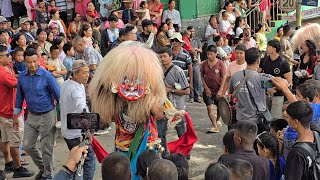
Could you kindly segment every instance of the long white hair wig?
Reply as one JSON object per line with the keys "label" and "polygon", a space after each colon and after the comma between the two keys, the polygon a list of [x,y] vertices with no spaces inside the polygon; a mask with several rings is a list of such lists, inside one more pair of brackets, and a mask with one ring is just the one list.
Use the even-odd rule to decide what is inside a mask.
{"label": "long white hair wig", "polygon": [[293,50],[297,49],[300,46],[304,44],[306,40],[311,40],[314,42],[316,42],[316,47],[319,48],[320,48],[320,25],[317,23],[311,23],[302,27],[294,33],[294,35],[292,38],[292,44]]}
{"label": "long white hair wig", "polygon": [[[157,103],[163,104],[166,99],[166,95],[165,86],[163,80],[163,71],[157,54],[150,50],[145,48],[143,44],[136,42],[126,42],[113,49],[105,56],[103,60],[98,66],[89,86],[89,95],[91,102],[93,112],[99,113],[103,123],[107,123],[111,122],[117,116],[122,112],[124,107],[127,106],[127,116],[129,116],[132,122],[144,122],[150,114],[150,111],[153,105]],[[134,77],[138,80],[149,86],[150,92],[137,101],[131,102],[126,101],[119,97],[117,93],[112,92],[112,87],[118,87],[119,85],[125,77]]]}

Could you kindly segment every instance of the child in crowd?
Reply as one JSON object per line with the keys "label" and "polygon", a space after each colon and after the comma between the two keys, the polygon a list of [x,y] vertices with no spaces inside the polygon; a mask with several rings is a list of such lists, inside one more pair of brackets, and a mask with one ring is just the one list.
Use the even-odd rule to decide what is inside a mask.
{"label": "child in crowd", "polygon": [[30,30],[32,34],[36,34],[37,30],[38,30],[38,26],[37,22],[36,22],[32,20],[31,22],[30,20]]}
{"label": "child in crowd", "polygon": [[48,55],[46,53],[42,53],[41,55],[41,59],[42,58],[45,65],[45,69],[47,69],[48,70],[47,66],[48,62]]}
{"label": "child in crowd", "polygon": [[175,34],[175,29],[174,29],[172,20],[168,18],[165,20],[165,22],[168,26],[168,30],[167,35],[168,33],[169,39],[171,37],[174,32]]}
{"label": "child in crowd", "polygon": [[226,55],[231,55],[232,51],[232,48],[229,46],[228,42],[229,42],[227,38],[223,38],[224,43],[223,44],[222,49],[228,54]]}
{"label": "child in crowd", "polygon": [[62,38],[59,38],[54,40],[53,45],[54,45],[58,46],[59,50],[59,52],[58,59],[60,59],[62,61],[65,59],[66,55],[63,50],[63,47],[65,43],[63,39],[62,41]]}
{"label": "child in crowd", "polygon": [[56,79],[60,87],[61,87],[64,82],[63,74],[64,75],[68,74],[67,73],[67,71],[61,60],[58,57],[59,53],[60,55],[60,50],[58,46],[54,45],[52,47],[51,45],[50,52],[51,56],[48,61],[48,69],[53,75]]}
{"label": "child in crowd", "polygon": [[214,42],[216,43],[217,53],[217,57],[221,60],[222,60],[226,68],[230,63],[230,59],[231,55],[229,55],[222,49],[223,43],[223,38],[221,36],[218,36],[214,37]]}
{"label": "child in crowd", "polygon": [[253,176],[253,167],[248,161],[240,159],[235,159],[233,163],[227,168],[229,168],[230,176],[230,180],[252,180]]}
{"label": "child in crowd", "polygon": [[54,36],[52,32],[51,31],[47,31],[47,41],[52,44],[53,44]]}
{"label": "child in crowd", "polygon": [[142,179],[146,179],[147,173],[148,168],[153,160],[157,159],[161,159],[160,158],[157,153],[153,150],[146,150],[143,152],[138,156],[137,163],[136,168],[137,166],[137,175],[139,175]]}
{"label": "child in crowd", "polygon": [[5,29],[1,30],[0,31],[0,41],[1,45],[8,46],[6,47],[11,48],[11,46],[9,42],[10,38],[8,31]]}
{"label": "child in crowd", "polygon": [[277,137],[279,144],[280,154],[283,155],[283,132],[284,132],[286,127],[288,126],[288,122],[286,120],[282,119],[278,119],[273,121],[270,123],[270,131],[273,136]]}
{"label": "child in crowd", "polygon": [[47,10],[46,5],[44,0],[39,0],[37,1],[38,5],[38,9],[36,9],[36,16],[35,20],[41,28],[46,29],[47,27],[48,21],[49,23],[50,16]]}
{"label": "child in crowd", "polygon": [[39,61],[39,65],[45,69],[47,69],[47,61],[45,61],[42,57],[42,50],[40,44],[36,43],[33,43],[31,47],[35,49],[37,52],[37,56]]}
{"label": "child in crowd", "polygon": [[189,165],[188,162],[187,158],[183,155],[179,153],[173,153],[172,155],[171,153],[167,159],[173,162],[177,168],[178,174],[178,179],[181,180],[188,180]]}
{"label": "child in crowd", "polygon": [[284,173],[285,161],[285,159],[280,155],[280,151],[279,144],[277,137],[272,135],[270,132],[265,131],[257,136],[257,144],[258,154],[265,157],[269,160],[270,166],[270,179],[275,180],[281,180]]}
{"label": "child in crowd", "polygon": [[16,47],[14,50],[13,55],[13,59],[14,63],[13,67],[15,71],[15,74],[19,75],[22,71],[26,70],[27,68],[24,62],[24,49],[21,47]]}
{"label": "child in crowd", "polygon": [[149,19],[150,21],[151,17],[150,16],[150,12],[148,8],[148,5],[147,1],[142,1],[140,4],[140,9],[144,10],[146,12],[144,18],[141,20],[145,19]]}
{"label": "child in crowd", "polygon": [[230,48],[232,48],[232,52],[230,60],[233,61],[237,60],[236,59],[236,53],[235,49],[238,45],[242,44],[242,39],[240,38],[234,38],[233,41],[233,46]]}
{"label": "child in crowd", "polygon": [[56,4],[55,0],[51,0],[50,2],[50,6],[48,6],[48,12],[52,11],[51,10],[51,9],[55,9],[55,10],[59,11],[59,9],[56,5]]}
{"label": "child in crowd", "polygon": [[63,46],[63,50],[66,55],[66,56],[63,61],[63,64],[66,68],[68,72],[67,75],[66,79],[68,79],[70,77],[72,69],[72,65],[75,60],[76,60],[74,56],[75,54],[74,48],[73,47],[71,43],[67,43]]}
{"label": "child in crowd", "polygon": [[230,179],[230,175],[227,167],[224,165],[220,163],[216,162],[217,163],[211,163],[208,167],[205,172],[205,180],[228,180]]}
{"label": "child in crowd", "polygon": [[229,36],[230,37],[234,35],[234,30],[233,32],[234,25],[232,25],[228,19],[229,17],[229,15],[227,11],[223,11],[225,12],[222,12],[222,18],[220,22],[219,21],[220,33],[222,37],[227,37]]}
{"label": "child in crowd", "polygon": [[236,146],[235,146],[233,138],[234,134],[234,129],[232,129],[227,132],[225,134],[223,138],[224,152],[225,154],[232,153],[236,152]]}
{"label": "child in crowd", "polygon": [[59,26],[54,22],[50,24],[49,25],[48,29],[52,32],[54,38],[52,39],[56,39],[59,38]]}

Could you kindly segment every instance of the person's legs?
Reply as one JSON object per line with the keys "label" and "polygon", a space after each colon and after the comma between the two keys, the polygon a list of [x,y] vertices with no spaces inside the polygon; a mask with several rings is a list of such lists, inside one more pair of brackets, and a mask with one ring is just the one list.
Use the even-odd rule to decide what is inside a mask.
{"label": "person's legs", "polygon": [[163,159],[164,158],[169,156],[169,152],[167,146],[166,134],[167,132],[167,119],[166,117],[162,118],[164,119],[158,120],[156,122],[158,133],[158,137],[161,138],[161,144],[164,148],[165,150],[162,155]]}
{"label": "person's legs", "polygon": [[192,92],[194,93],[194,97],[193,97],[196,102],[201,102],[200,98],[201,86],[200,72],[200,68],[198,64],[194,64],[196,65],[193,65],[193,84],[194,84],[193,86],[194,88]]}
{"label": "person's legs", "polygon": [[273,118],[276,119],[282,119],[282,108],[284,100],[284,96],[273,96],[272,99],[271,113]]}
{"label": "person's legs", "polygon": [[213,96],[209,97],[205,94],[205,91],[203,94],[203,99],[207,107],[207,109],[208,115],[213,126],[214,127],[210,129],[209,132],[219,132],[214,111],[214,101],[215,101]]}
{"label": "person's legs", "polygon": [[14,171],[13,170],[13,163],[10,157],[10,147],[8,133],[5,125],[6,123],[6,122],[5,118],[0,117],[0,125],[1,135],[2,147],[2,151],[4,156],[5,162],[5,171],[10,172]]}
{"label": "person's legs", "polygon": [[185,121],[185,117],[186,116],[182,117],[180,122],[177,124],[175,128],[179,138],[185,133],[186,129],[186,123],[185,125],[186,119]]}
{"label": "person's legs", "polygon": [[29,154],[35,164],[40,170],[42,173],[44,168],[42,156],[40,153],[40,152],[36,147],[36,142],[39,135],[39,132],[37,128],[39,124],[39,117],[32,114],[29,114],[26,122],[25,123],[24,132],[23,147],[25,151]]}
{"label": "person's legs", "polygon": [[40,141],[41,145],[42,159],[43,159],[44,171],[43,177],[52,178],[53,176],[53,151],[55,139],[55,134],[56,130],[55,126],[56,118],[56,112],[53,110],[49,112],[38,117],[39,125],[39,130],[41,138]]}

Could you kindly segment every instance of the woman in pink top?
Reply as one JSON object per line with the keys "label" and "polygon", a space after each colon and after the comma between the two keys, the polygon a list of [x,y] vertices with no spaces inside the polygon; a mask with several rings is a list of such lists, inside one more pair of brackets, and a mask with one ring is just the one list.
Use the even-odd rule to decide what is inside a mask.
{"label": "woman in pink top", "polygon": [[86,14],[87,8],[87,4],[91,1],[89,0],[75,0],[75,13],[79,13],[81,17],[84,17]]}
{"label": "woman in pink top", "polygon": [[[117,27],[120,29],[122,29],[124,26],[124,22],[119,18],[118,13],[117,11],[113,11],[110,13],[118,17],[119,19],[118,18],[118,23]],[[110,26],[109,21],[106,21],[105,26],[104,24],[104,29],[108,28]]]}
{"label": "woman in pink top", "polygon": [[161,0],[153,0],[148,4],[150,12],[151,20],[156,22],[157,24],[157,28],[159,28],[161,24],[163,8],[163,4],[159,1]]}
{"label": "woman in pink top", "polygon": [[28,17],[32,19],[33,20],[35,20],[35,16],[37,5],[37,0],[25,0],[24,3],[27,10],[27,13]]}
{"label": "woman in pink top", "polygon": [[261,0],[260,5],[259,9],[260,7],[261,21],[263,23],[265,23],[270,17],[270,10],[271,4],[270,0]]}

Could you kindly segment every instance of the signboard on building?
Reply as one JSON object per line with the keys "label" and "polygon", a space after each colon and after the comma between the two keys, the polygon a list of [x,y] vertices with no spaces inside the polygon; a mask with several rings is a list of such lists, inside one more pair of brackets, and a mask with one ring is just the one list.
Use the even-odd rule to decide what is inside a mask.
{"label": "signboard on building", "polygon": [[281,15],[281,19],[284,20],[291,22],[297,21],[296,20],[296,16],[288,15]]}
{"label": "signboard on building", "polygon": [[320,7],[316,8],[315,8],[302,11],[302,19],[310,19],[315,18],[320,16]]}
{"label": "signboard on building", "polygon": [[318,5],[318,0],[302,0],[302,5],[307,6],[313,6],[317,7]]}
{"label": "signboard on building", "polygon": [[280,8],[281,8],[283,12],[287,12],[288,13],[294,11],[296,8],[297,1],[295,0],[280,0]]}

